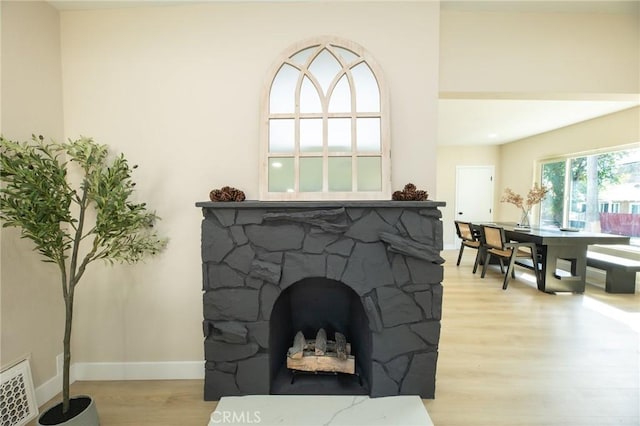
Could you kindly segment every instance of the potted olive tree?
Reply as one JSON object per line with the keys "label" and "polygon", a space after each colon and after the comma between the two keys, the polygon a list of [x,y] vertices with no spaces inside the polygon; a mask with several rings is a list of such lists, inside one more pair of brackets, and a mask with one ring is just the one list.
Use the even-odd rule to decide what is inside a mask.
{"label": "potted olive tree", "polygon": [[159,237],[154,227],[157,215],[148,210],[146,204],[133,200],[135,184],[130,175],[137,166],[130,166],[123,155],[110,155],[106,145],[97,144],[89,137],[63,143],[45,142],[43,137],[34,137],[29,142],[16,142],[0,137],[0,217],[3,221],[3,227],[16,227],[21,229],[21,237],[31,239],[44,261],[56,264],[60,270],[61,288],[65,309],[63,352],[64,356],[62,402],[43,413],[38,420],[40,425],[88,425],[99,424],[94,401],[88,396],[69,398],[71,352],[70,348],[75,290],[89,263],[101,259],[111,262],[134,263],[163,249],[167,240]]}

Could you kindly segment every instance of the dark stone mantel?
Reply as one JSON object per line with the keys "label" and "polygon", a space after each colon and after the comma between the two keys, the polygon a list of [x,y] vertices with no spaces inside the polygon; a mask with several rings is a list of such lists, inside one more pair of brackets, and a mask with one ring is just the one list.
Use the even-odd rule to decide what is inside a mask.
{"label": "dark stone mantel", "polygon": [[202,237],[203,290],[205,349],[205,399],[212,400],[222,396],[274,393],[275,370],[269,360],[274,348],[270,348],[270,324],[272,310],[279,297],[309,278],[318,278],[338,282],[354,291],[364,313],[372,341],[367,365],[360,366],[367,374],[368,393],[372,396],[416,394],[424,398],[434,398],[442,300],[442,225],[440,208],[446,203],[435,201],[376,201],[289,201],[199,202],[195,205],[203,210]]}
{"label": "dark stone mantel", "polygon": [[241,202],[217,202],[205,201],[196,203],[196,207],[222,209],[255,209],[259,208],[272,209],[328,209],[344,207],[359,208],[434,208],[447,206],[445,202],[428,200],[426,201],[401,201],[379,200],[330,201],[263,201],[249,200]]}

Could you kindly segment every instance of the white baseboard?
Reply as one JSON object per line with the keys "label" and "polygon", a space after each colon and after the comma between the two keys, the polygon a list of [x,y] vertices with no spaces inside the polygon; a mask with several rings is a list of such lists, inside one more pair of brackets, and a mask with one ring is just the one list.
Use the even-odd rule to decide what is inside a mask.
{"label": "white baseboard", "polygon": [[[56,396],[62,389],[63,354],[59,354],[56,358],[56,375],[35,389],[37,406],[39,407]],[[70,382],[74,381],[72,374],[70,376]]]}
{"label": "white baseboard", "polygon": [[[148,362],[112,363],[92,363],[82,362],[71,364],[70,382],[89,380],[177,380],[204,379],[204,361],[176,361],[174,362]],[[62,353],[56,357],[57,375],[36,388],[36,400],[39,407],[60,393],[62,388]]]}
{"label": "white baseboard", "polygon": [[120,363],[85,363],[81,362],[73,364],[73,369],[72,376],[77,380],[167,380],[190,379],[204,379],[204,361],[176,361],[174,362],[142,362]]}

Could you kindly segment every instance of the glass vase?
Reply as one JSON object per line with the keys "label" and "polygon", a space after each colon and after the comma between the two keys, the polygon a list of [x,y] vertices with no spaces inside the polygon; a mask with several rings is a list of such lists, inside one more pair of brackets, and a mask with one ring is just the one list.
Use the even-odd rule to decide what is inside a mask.
{"label": "glass vase", "polygon": [[530,228],[530,211],[527,209],[522,208],[522,212],[520,221],[518,224],[519,227],[526,228]]}

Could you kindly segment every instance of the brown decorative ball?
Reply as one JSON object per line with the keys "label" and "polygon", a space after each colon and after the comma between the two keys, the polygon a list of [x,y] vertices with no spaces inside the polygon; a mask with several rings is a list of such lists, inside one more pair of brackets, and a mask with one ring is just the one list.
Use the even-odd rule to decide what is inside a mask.
{"label": "brown decorative ball", "polygon": [[411,183],[407,183],[402,191],[395,191],[392,195],[392,200],[397,201],[424,201],[428,199],[428,192],[421,190],[417,190],[416,186]]}
{"label": "brown decorative ball", "polygon": [[224,186],[223,188],[217,189],[212,190],[209,195],[210,200],[216,202],[240,202],[245,200],[245,196],[244,192],[238,189],[228,186]]}

